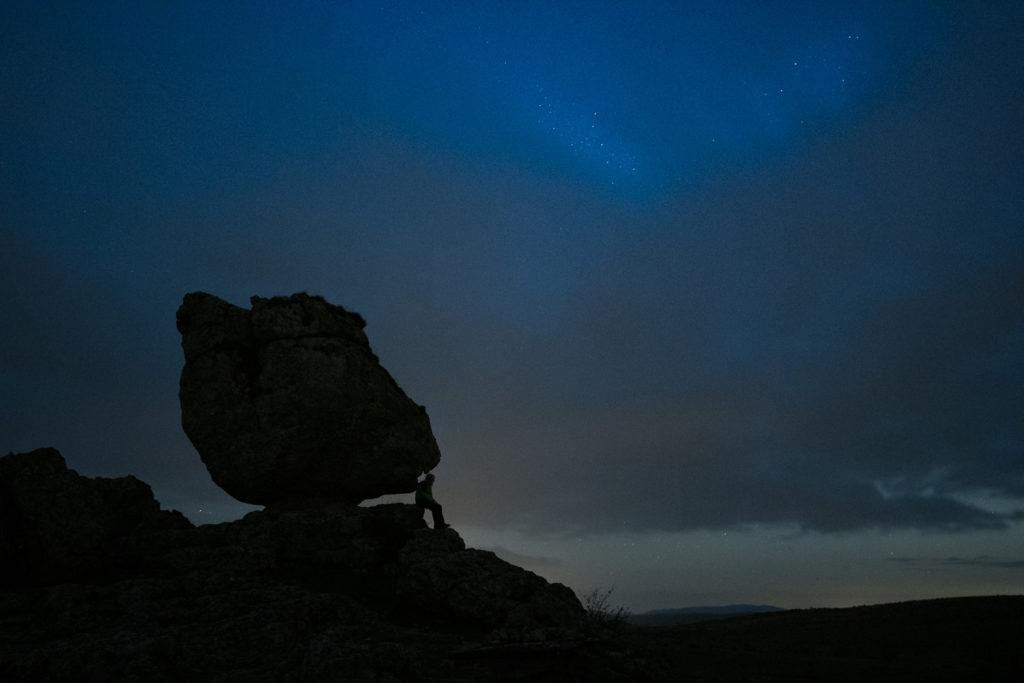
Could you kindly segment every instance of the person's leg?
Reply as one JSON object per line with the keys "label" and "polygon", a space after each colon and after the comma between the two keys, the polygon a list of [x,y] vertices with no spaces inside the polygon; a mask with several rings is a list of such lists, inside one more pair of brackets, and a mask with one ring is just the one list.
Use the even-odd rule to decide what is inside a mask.
{"label": "person's leg", "polygon": [[435,529],[442,529],[448,526],[443,519],[442,506],[435,502],[429,505],[432,515]]}

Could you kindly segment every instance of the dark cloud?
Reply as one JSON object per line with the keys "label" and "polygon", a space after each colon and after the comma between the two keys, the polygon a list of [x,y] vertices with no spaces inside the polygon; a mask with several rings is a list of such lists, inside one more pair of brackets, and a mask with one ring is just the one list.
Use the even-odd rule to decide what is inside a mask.
{"label": "dark cloud", "polygon": [[937,568],[950,567],[963,567],[1002,570],[1024,568],[1024,560],[1015,560],[996,558],[990,556],[983,555],[971,557],[923,558],[919,557],[893,557],[888,560],[904,565],[910,569],[925,571],[930,571]]}
{"label": "dark cloud", "polygon": [[[762,193],[763,214],[727,203],[698,212],[680,228],[716,236],[626,246],[610,271],[594,272],[578,292],[570,316],[516,338],[480,344],[505,351],[485,372],[486,379],[459,378],[480,410],[489,414],[487,430],[469,440],[490,445],[487,453],[469,454],[456,465],[487,471],[516,466],[507,505],[499,501],[489,522],[539,519],[575,527],[684,529],[782,521],[825,531],[878,527],[960,531],[1004,527],[1011,518],[959,501],[954,496],[983,490],[994,496],[1021,496],[1024,479],[1020,466],[1024,438],[1018,412],[1024,401],[1022,367],[1013,359],[1024,357],[1024,329],[1019,282],[1024,264],[1011,252],[974,255],[972,268],[928,263],[909,253],[879,272],[875,263],[894,259],[880,235],[856,247],[862,218],[833,215],[829,232],[808,232],[807,207],[793,205],[781,217],[775,195]],[[942,247],[931,241],[933,251],[952,252],[967,230]],[[743,227],[742,237],[709,228],[718,225]],[[823,189],[808,179],[804,194],[813,197]],[[741,243],[738,263],[730,246]],[[918,225],[923,240],[930,226]],[[1021,242],[1009,233],[1003,243]]]}
{"label": "dark cloud", "polygon": [[1000,569],[1008,569],[1024,568],[1024,560],[1002,560],[996,559],[986,556],[979,556],[968,558],[950,557],[943,560],[944,564],[952,566],[973,566]]}
{"label": "dark cloud", "polygon": [[[528,472],[516,472],[522,488],[509,498],[529,510],[502,509],[497,518],[547,519],[550,524],[681,529],[764,522],[792,522],[816,530],[898,527],[956,531],[1005,527],[1009,518],[955,500],[954,495],[979,491],[1010,498],[1024,493],[1020,462],[1024,440],[1018,413],[1024,399],[1022,368],[1013,358],[1024,357],[1024,324],[1019,283],[1024,264],[1011,252],[967,255],[973,268],[944,260],[971,231],[957,232],[945,246],[931,237],[929,249],[944,254],[937,264],[910,253],[895,257],[882,237],[843,238],[861,229],[863,217],[836,216],[827,234],[806,231],[808,208],[795,204],[778,217],[778,198],[763,193],[764,214],[727,204],[695,214],[687,230],[710,231],[709,225],[744,226],[742,234],[625,247],[611,272],[593,272],[570,317],[506,346],[507,375],[493,370],[477,396],[492,397],[493,432],[478,436]],[[814,197],[823,188],[808,181],[805,194]],[[925,240],[930,225],[909,226]],[[1005,234],[1003,244],[1021,242],[1014,234]]]}

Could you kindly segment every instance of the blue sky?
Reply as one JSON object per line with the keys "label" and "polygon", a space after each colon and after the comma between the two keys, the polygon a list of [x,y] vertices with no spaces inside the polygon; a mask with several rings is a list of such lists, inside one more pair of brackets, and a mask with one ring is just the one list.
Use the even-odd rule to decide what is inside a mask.
{"label": "blue sky", "polygon": [[250,297],[308,291],[363,314],[373,348],[409,396],[427,407],[443,455],[436,489],[454,526],[469,540],[580,590],[609,585],[630,609],[730,602],[768,602],[795,607],[1018,591],[1024,509],[1024,143],[1024,13],[1016,3],[715,2],[639,3],[205,3],[155,2],[8,2],[0,14],[0,278],[7,329],[0,351],[0,449],[8,453],[55,445],[77,471],[92,476],[135,474],[152,485],[159,500],[201,523],[236,518],[248,510],[214,486],[180,427],[176,382],[183,362],[173,316],[186,291],[204,290],[243,306]]}

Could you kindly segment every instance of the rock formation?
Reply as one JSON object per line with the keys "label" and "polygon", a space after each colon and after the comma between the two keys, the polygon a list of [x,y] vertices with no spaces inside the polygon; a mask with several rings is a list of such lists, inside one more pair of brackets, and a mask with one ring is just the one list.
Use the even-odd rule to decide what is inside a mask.
{"label": "rock formation", "polygon": [[[161,510],[149,486],[133,477],[110,479],[81,477],[54,448],[0,457],[0,681],[327,681],[344,680],[411,681],[566,680],[571,675],[594,681],[606,667],[592,665],[585,649],[587,614],[571,590],[504,561],[491,552],[469,549],[454,529],[428,529],[421,508],[400,502],[363,508],[352,503],[386,493],[412,491],[419,474],[436,466],[440,457],[425,411],[404,394],[370,351],[361,317],[308,295],[254,300],[251,312],[204,293],[188,294],[177,315],[186,361],[180,385],[183,425],[216,483],[238,499],[267,506],[234,522],[195,527],[178,512]],[[508,655],[520,657],[524,647],[538,655],[508,679]]]}
{"label": "rock formation", "polygon": [[539,648],[577,648],[585,622],[584,610],[572,592],[482,550],[468,549],[454,529],[428,530],[421,509],[400,503],[364,507],[329,502],[314,509],[270,507],[233,522],[195,527],[178,513],[160,510],[148,486],[135,478],[89,479],[67,469],[62,456],[52,448],[0,458],[0,565],[9,568],[17,558],[19,572],[5,572],[0,583],[0,681],[218,680],[229,681],[382,680],[487,680],[494,643],[530,643]]}
{"label": "rock formation", "polygon": [[357,502],[387,494],[413,491],[418,476],[438,465],[440,454],[425,409],[409,399],[372,353],[359,315],[307,294],[270,298],[253,297],[251,311],[235,306],[209,294],[199,292],[187,294],[176,316],[186,362],[180,380],[181,423],[216,483],[238,500],[259,505],[326,500]]}
{"label": "rock formation", "polygon": [[0,585],[27,583],[37,584],[113,575],[125,571],[139,558],[130,551],[132,538],[165,530],[192,527],[181,513],[161,510],[148,485],[132,476],[116,478],[87,478],[68,468],[61,454],[53,448],[43,448],[29,453],[8,455],[0,460]]}

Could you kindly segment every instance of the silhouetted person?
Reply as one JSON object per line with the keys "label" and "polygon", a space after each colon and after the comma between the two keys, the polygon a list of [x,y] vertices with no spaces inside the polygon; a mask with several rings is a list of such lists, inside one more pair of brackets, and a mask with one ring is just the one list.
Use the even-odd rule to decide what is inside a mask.
{"label": "silhouetted person", "polygon": [[415,504],[421,508],[430,510],[433,518],[434,529],[443,529],[448,527],[444,520],[442,512],[442,506],[433,498],[432,491],[432,486],[435,479],[434,475],[428,473],[423,481],[417,483],[415,497]]}

